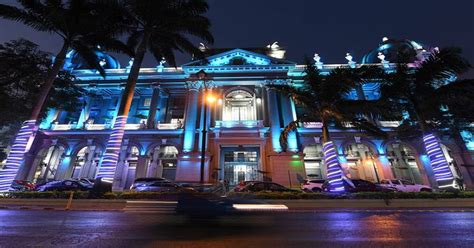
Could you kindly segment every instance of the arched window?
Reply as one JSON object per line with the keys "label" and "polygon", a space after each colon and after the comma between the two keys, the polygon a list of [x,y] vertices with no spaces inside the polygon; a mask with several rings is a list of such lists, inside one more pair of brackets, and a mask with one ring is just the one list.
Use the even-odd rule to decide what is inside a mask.
{"label": "arched window", "polygon": [[387,153],[388,157],[391,167],[393,173],[396,179],[403,179],[408,180],[414,183],[423,183],[418,165],[417,164],[415,155],[413,150],[405,145],[397,143],[392,144],[387,146]]}
{"label": "arched window", "polygon": [[33,179],[34,182],[39,183],[47,182],[56,179],[56,174],[58,167],[61,162],[63,158],[64,151],[65,151],[64,147],[57,145],[55,145],[48,148],[44,149],[38,153],[40,160],[35,172]]}
{"label": "arched window", "polygon": [[73,165],[71,176],[71,178],[94,178],[97,171],[97,167],[98,167],[101,155],[101,149],[96,146],[90,146],[84,147],[77,152]]}
{"label": "arched window", "polygon": [[225,96],[225,105],[223,111],[223,121],[239,121],[252,120],[256,120],[256,116],[255,99],[254,95],[244,90],[234,90]]}
{"label": "arched window", "polygon": [[150,152],[150,159],[147,172],[147,177],[162,177],[171,180],[175,180],[176,171],[177,165],[177,159],[179,151],[175,146],[164,145],[158,146]]}
{"label": "arched window", "polygon": [[352,179],[361,179],[374,182],[377,182],[379,176],[376,164],[378,160],[375,158],[374,151],[369,147],[363,144],[353,144],[346,145],[345,150],[345,156],[346,156],[349,174]]}
{"label": "arched window", "polygon": [[314,178],[321,179],[326,177],[325,174],[325,170],[326,171],[323,165],[324,164],[323,160],[323,156],[322,145],[318,144],[316,145],[310,145],[304,148],[303,153],[305,154],[304,161],[306,176],[309,178]]}

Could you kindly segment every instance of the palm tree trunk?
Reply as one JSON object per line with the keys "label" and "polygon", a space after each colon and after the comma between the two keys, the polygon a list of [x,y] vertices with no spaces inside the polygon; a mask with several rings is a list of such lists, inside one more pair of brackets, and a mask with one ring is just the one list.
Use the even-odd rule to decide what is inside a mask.
{"label": "palm tree trunk", "polygon": [[38,120],[42,109],[52,88],[56,78],[61,69],[63,68],[66,55],[69,48],[68,42],[64,42],[63,46],[57,55],[54,62],[53,67],[49,71],[42,87],[36,104],[34,107],[29,120]]}
{"label": "palm tree trunk", "polygon": [[42,108],[46,101],[50,91],[60,70],[62,69],[69,45],[66,41],[57,55],[52,68],[49,71],[42,87],[36,104],[33,109],[30,119],[24,122],[18,132],[12,145],[6,161],[4,169],[0,171],[0,192],[8,191],[9,188],[13,181],[16,177],[19,170],[23,163],[25,154],[28,150],[28,145],[34,137],[34,133],[36,128],[36,123],[39,118]]}
{"label": "palm tree trunk", "polygon": [[145,34],[136,52],[132,66],[128,77],[126,86],[123,93],[121,101],[119,110],[117,116],[128,116],[133,98],[136,85],[139,75],[140,68],[142,63],[145,56],[148,39],[148,35]]}
{"label": "palm tree trunk", "polygon": [[102,178],[108,181],[114,182],[115,172],[119,158],[126,124],[136,85],[139,75],[139,71],[145,55],[149,36],[145,34],[138,47],[134,59],[128,78],[126,87],[125,88],[115,122],[110,136],[108,140],[105,152],[98,172],[95,178]]}
{"label": "palm tree trunk", "polygon": [[325,165],[327,168],[327,178],[329,182],[329,191],[333,193],[344,193],[345,189],[343,185],[343,172],[338,158],[337,149],[335,145],[331,140],[328,126],[328,122],[323,118],[322,122],[323,124],[322,128],[323,144],[323,156]]}

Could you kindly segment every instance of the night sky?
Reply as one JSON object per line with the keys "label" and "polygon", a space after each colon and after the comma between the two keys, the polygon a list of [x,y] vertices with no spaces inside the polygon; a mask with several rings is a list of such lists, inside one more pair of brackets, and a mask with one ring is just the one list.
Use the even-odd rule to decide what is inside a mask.
{"label": "night sky", "polygon": [[[213,47],[262,47],[274,41],[287,48],[287,59],[301,63],[305,55],[312,56],[315,52],[319,53],[324,63],[345,63],[345,52],[351,52],[357,62],[367,52],[376,47],[384,36],[396,39],[412,39],[428,46],[458,46],[463,48],[465,56],[474,64],[474,0],[400,0],[386,1],[364,0],[353,1],[331,0],[320,1],[310,0],[209,0],[211,8],[208,15],[213,25],[212,30],[216,41]],[[55,53],[60,47],[60,40],[54,36],[34,31],[20,24],[0,19],[0,42],[23,37],[40,44],[43,50]],[[156,62],[148,55],[144,66],[156,66]],[[178,65],[187,62],[190,56],[178,56]],[[1,3],[14,4],[15,0],[0,0]],[[119,55],[123,66],[129,60]],[[467,77],[474,77],[474,70],[471,70]]]}

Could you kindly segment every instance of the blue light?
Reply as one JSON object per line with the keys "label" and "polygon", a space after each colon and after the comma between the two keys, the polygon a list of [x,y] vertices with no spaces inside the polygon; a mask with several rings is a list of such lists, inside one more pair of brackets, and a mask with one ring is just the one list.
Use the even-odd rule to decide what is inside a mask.
{"label": "blue light", "polygon": [[343,175],[343,171],[337,156],[335,147],[333,142],[330,141],[323,144],[324,161],[327,168],[327,175],[329,186],[329,191],[333,193],[341,193],[345,192],[345,190],[342,179]]}
{"label": "blue light", "polygon": [[438,141],[436,137],[432,134],[428,134],[423,137],[424,144],[429,158],[430,164],[433,170],[435,179],[437,182],[440,188],[444,188],[451,187],[453,184],[454,177],[449,167],[449,165]]}
{"label": "blue light", "polygon": [[16,136],[15,140],[12,146],[9,154],[4,168],[0,172],[0,192],[8,191],[19,170],[24,160],[24,155],[28,150],[31,145],[33,134],[36,127],[36,120],[29,120],[24,122],[20,130]]}
{"label": "blue light", "polygon": [[127,116],[117,116],[116,121],[113,128],[107,144],[105,153],[101,162],[96,178],[102,178],[105,180],[113,181],[115,173],[115,169],[117,165],[119,159],[123,137],[124,135],[126,122],[127,120]]}

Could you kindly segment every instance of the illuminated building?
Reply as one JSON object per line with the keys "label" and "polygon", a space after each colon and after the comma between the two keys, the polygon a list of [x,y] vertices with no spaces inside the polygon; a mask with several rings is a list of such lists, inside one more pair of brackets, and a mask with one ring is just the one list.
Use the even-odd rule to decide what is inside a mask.
{"label": "illuminated building", "polygon": [[[200,178],[202,127],[207,125],[208,135],[206,149],[204,177],[206,182],[216,182],[221,179],[228,180],[232,186],[243,180],[270,180],[288,186],[297,186],[305,177],[327,178],[327,169],[324,165],[320,123],[316,122],[301,123],[297,131],[288,135],[288,150],[283,152],[279,139],[283,127],[298,117],[299,109],[290,98],[267,87],[268,84],[291,84],[301,82],[305,67],[285,59],[285,50],[274,43],[266,47],[246,49],[217,49],[201,48],[207,55],[206,59],[194,60],[177,68],[165,67],[164,60],[156,68],[142,68],[128,119],[116,115],[129,68],[121,68],[117,60],[110,56],[102,53],[102,63],[106,69],[107,77],[103,79],[96,71],[87,69],[74,52],[69,53],[65,69],[71,71],[76,77],[76,84],[93,93],[82,99],[83,105],[76,113],[69,113],[59,110],[50,111],[39,127],[31,147],[22,159],[16,178],[40,182],[54,179],[77,178],[93,178],[97,176],[98,166],[114,166],[109,157],[103,156],[106,148],[112,149],[118,162],[115,170],[105,170],[104,176],[114,177],[114,189],[127,189],[136,177],[163,177],[173,180],[187,182],[198,182]],[[354,129],[339,130],[330,128],[334,145],[325,149],[334,161],[340,163],[347,178],[360,178],[375,182],[379,179],[400,178],[437,187],[434,172],[429,163],[430,159],[424,148],[422,137],[412,142],[403,142],[394,138],[381,140]],[[383,43],[376,49],[364,56],[361,63],[357,63],[351,54],[346,54],[346,62],[342,64],[324,64],[319,54],[315,54],[315,64],[324,74],[337,67],[356,67],[362,64],[376,64],[389,71],[395,67],[393,49],[411,49],[414,58],[422,59],[426,52],[421,45],[412,41],[393,41],[384,39]],[[443,170],[449,170],[454,177],[462,177],[467,187],[473,187],[474,168],[466,165],[473,164],[471,156],[474,148],[471,133],[463,133],[466,144],[457,143],[450,139],[441,137],[440,151],[446,158],[447,163]],[[375,100],[380,96],[377,82],[373,82],[353,91],[347,98]],[[125,126],[125,132],[112,135],[124,135],[123,143],[119,144],[108,142],[113,124]],[[194,75],[202,70],[207,73],[206,82],[211,89],[206,93],[213,95],[204,111],[202,102],[209,98],[202,91],[203,81]],[[399,123],[380,120],[378,124],[390,133]],[[202,119],[204,112],[208,111],[206,124]],[[0,180],[5,174],[6,168],[0,171]],[[110,176],[106,171],[115,171]]]}

